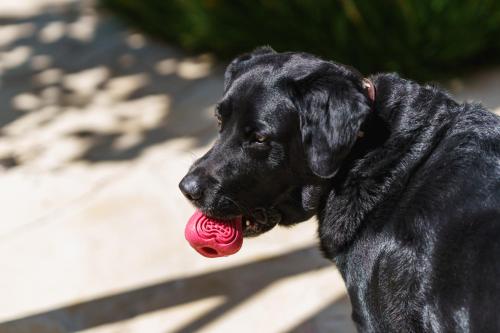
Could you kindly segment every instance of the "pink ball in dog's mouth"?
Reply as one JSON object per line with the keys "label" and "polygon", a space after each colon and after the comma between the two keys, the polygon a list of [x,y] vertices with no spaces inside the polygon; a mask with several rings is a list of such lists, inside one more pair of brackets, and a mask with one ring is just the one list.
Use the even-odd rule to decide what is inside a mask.
{"label": "pink ball in dog's mouth", "polygon": [[206,216],[202,212],[197,210],[191,217],[188,222],[185,229],[185,238],[197,252],[206,257],[212,258],[232,255],[237,252],[241,248],[243,241],[242,219],[239,217],[233,219],[227,220],[214,219]]}

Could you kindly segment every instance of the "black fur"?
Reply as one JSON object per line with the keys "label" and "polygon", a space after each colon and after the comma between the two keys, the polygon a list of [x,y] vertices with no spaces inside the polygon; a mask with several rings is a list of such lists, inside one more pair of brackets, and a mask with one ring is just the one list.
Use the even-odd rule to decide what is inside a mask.
{"label": "black fur", "polygon": [[206,214],[221,218],[243,215],[249,222],[244,235],[254,236],[271,229],[275,224],[290,225],[318,215],[320,246],[325,255],[336,263],[345,280],[353,307],[353,318],[360,332],[500,332],[500,118],[478,104],[458,103],[439,88],[421,85],[392,74],[379,74],[370,78],[375,87],[376,97],[373,104],[362,84],[362,76],[354,69],[301,53],[276,53],[268,47],[234,60],[226,71],[225,93],[217,109],[222,123],[219,138],[209,152],[195,163],[180,185],[183,192]]}

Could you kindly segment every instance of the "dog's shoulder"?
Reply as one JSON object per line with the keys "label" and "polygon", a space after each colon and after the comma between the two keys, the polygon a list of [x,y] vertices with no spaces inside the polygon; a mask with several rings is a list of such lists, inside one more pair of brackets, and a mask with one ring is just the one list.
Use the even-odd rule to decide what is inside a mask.
{"label": "dog's shoulder", "polygon": [[[392,220],[414,220],[419,211],[429,214],[447,213],[453,198],[466,199],[466,192],[470,190],[470,202],[476,203],[482,199],[479,193],[500,200],[497,195],[488,193],[494,190],[488,182],[499,183],[500,133],[499,118],[478,103],[458,103],[446,91],[435,85],[422,85],[394,74],[380,74],[371,78],[376,84],[376,96],[375,111],[389,131],[388,139],[380,146],[347,166],[346,176],[337,184],[325,201],[320,214],[320,235],[323,251],[330,257],[349,244],[369,219],[372,224],[386,224]],[[412,223],[407,223],[403,229],[412,228]]]}
{"label": "dog's shoulder", "polygon": [[[406,324],[416,327],[446,322],[453,327],[454,309],[459,309],[465,296],[475,308],[485,308],[487,299],[481,296],[483,281],[491,288],[499,285],[494,281],[500,272],[498,261],[500,236],[500,118],[477,103],[460,103],[439,87],[431,85],[421,85],[393,74],[382,74],[373,79],[377,88],[376,110],[389,130],[387,140],[380,146],[353,162],[341,183],[337,184],[326,201],[320,219],[320,238],[323,251],[330,257],[335,259],[345,278],[353,298],[365,299],[364,304],[352,303],[363,318],[390,318],[364,322],[371,327],[391,327],[403,332]],[[440,313],[442,318],[425,318],[425,312]],[[369,288],[358,288],[368,282]],[[473,318],[476,314],[471,314],[471,321],[480,322]],[[406,304],[397,304],[403,298]],[[500,292],[492,289],[492,295]]]}

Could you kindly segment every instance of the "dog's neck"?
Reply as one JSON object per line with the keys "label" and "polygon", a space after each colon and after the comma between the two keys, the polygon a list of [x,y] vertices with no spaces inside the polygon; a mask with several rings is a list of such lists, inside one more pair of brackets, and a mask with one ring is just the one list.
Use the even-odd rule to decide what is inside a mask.
{"label": "dog's neck", "polygon": [[[438,144],[442,133],[449,124],[442,119],[453,119],[448,113],[459,111],[458,104],[444,92],[434,87],[420,85],[391,74],[381,74],[371,78],[376,90],[376,95],[372,110],[366,118],[361,127],[364,136],[358,139],[332,182],[325,183],[330,189],[322,199],[318,215],[322,232],[321,246],[323,251],[329,258],[349,247],[356,237],[368,214],[392,193],[397,193],[402,185],[407,183],[414,169],[432,153],[432,149]],[[431,102],[422,104],[423,100]],[[425,145],[417,144],[426,141]]]}
{"label": "dog's neck", "polygon": [[[404,132],[418,130],[420,125],[428,125],[423,118],[433,118],[437,112],[453,112],[458,104],[448,93],[433,85],[421,85],[410,80],[404,79],[395,74],[378,74],[369,78],[373,84],[376,91],[376,97],[373,103],[373,110],[377,115],[386,125],[390,129],[391,133],[400,135]],[[411,108],[420,112],[408,112]],[[419,116],[418,120],[415,116]]]}

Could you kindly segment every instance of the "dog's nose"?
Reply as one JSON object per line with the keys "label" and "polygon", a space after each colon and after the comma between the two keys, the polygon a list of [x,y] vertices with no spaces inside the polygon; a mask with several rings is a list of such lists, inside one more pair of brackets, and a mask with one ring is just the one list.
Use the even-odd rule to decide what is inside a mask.
{"label": "dog's nose", "polygon": [[203,187],[202,189],[200,178],[192,174],[188,174],[180,181],[179,187],[184,196],[191,201],[195,201],[201,199],[203,194]]}

